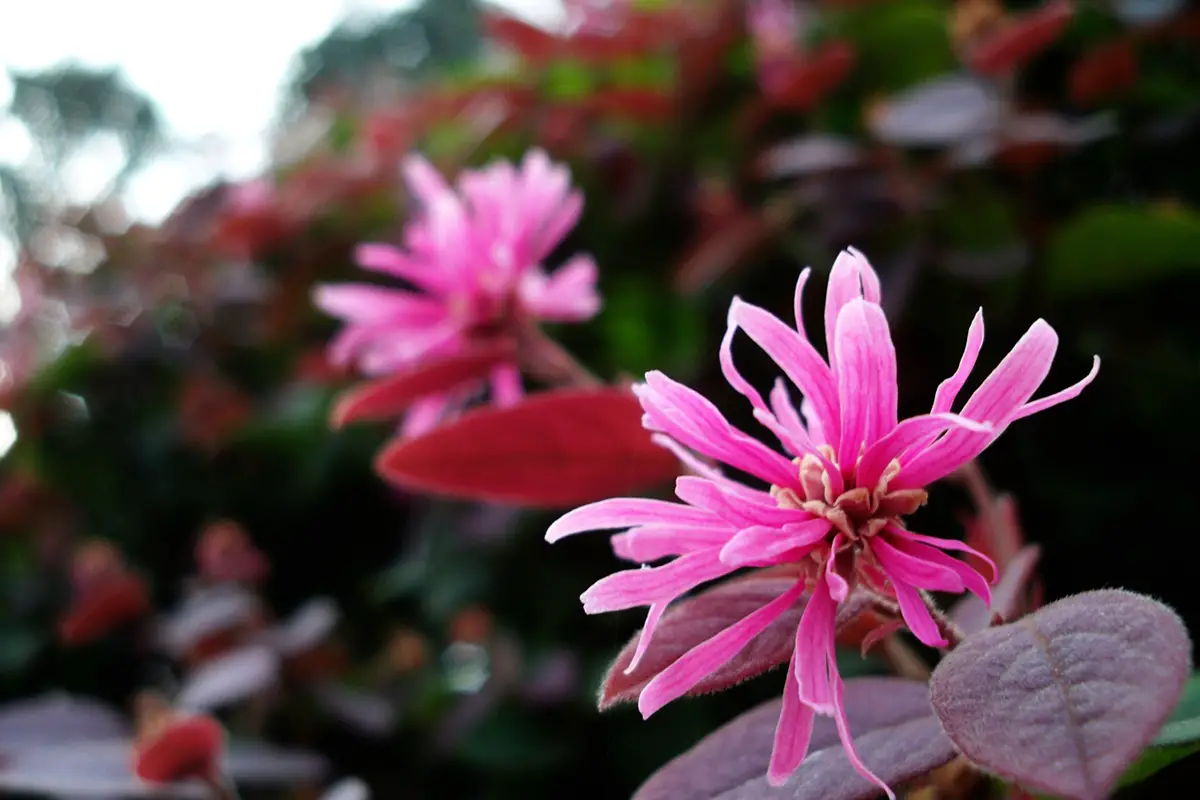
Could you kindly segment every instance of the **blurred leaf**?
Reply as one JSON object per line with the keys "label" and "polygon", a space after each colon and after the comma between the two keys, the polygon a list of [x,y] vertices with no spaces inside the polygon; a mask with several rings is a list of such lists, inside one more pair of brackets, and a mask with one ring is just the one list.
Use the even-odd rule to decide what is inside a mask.
{"label": "blurred leaf", "polygon": [[1160,731],[1154,742],[1154,746],[1176,745],[1200,741],[1200,675],[1193,674],[1186,685],[1182,696],[1172,716]]}
{"label": "blurred leaf", "polygon": [[423,397],[463,388],[467,384],[484,379],[495,366],[513,361],[516,351],[510,341],[501,341],[489,345],[476,347],[459,354],[426,362],[418,367],[352,387],[339,397],[331,416],[331,423],[336,429],[351,422],[391,419],[399,417],[415,402]]}
{"label": "blurred leaf", "polygon": [[1187,207],[1117,206],[1094,206],[1065,224],[1058,232],[1049,249],[1046,280],[1049,289],[1060,294],[1073,294],[1123,290],[1139,284],[1200,269],[1200,214]]}
{"label": "blurred leaf", "polygon": [[948,36],[945,7],[922,0],[895,0],[887,3],[867,3],[831,16],[830,29],[836,37],[849,39],[855,47],[863,83],[876,91],[893,92],[954,70],[959,65]]}
{"label": "blurred leaf", "polygon": [[28,628],[9,626],[0,627],[0,676],[9,676],[25,669],[41,650],[45,643],[44,637],[37,632]]}
{"label": "blurred leaf", "polygon": [[568,755],[568,747],[563,737],[535,724],[527,715],[505,707],[489,715],[469,732],[459,746],[458,753],[466,761],[476,767],[495,773],[534,772],[547,770]]}
{"label": "blurred leaf", "polygon": [[987,185],[977,184],[949,194],[934,216],[938,239],[946,248],[973,251],[985,251],[1008,244],[1021,237],[1009,196]]}
{"label": "blurred leaf", "polygon": [[1015,16],[996,32],[989,35],[973,49],[968,59],[974,70],[985,75],[998,76],[1011,73],[1025,65],[1058,39],[1074,14],[1074,0],[1049,0],[1037,9]]}
{"label": "blurred leaf", "polygon": [[624,389],[606,388],[557,390],[532,396],[515,406],[504,408],[485,406],[470,410],[460,418],[419,437],[396,440],[382,451],[376,461],[377,471],[395,486],[451,496],[537,507],[569,506],[644,489],[669,480],[679,472],[674,457],[653,442],[641,424],[641,408],[635,396]]}
{"label": "blurred leaf", "polygon": [[663,57],[652,58],[622,59],[616,61],[608,67],[613,84],[622,86],[667,89],[675,85],[676,77],[674,60]]}
{"label": "blurred leaf", "polygon": [[571,61],[558,61],[548,66],[543,75],[543,90],[547,98],[558,99],[577,99],[585,96],[593,90],[595,82],[592,72],[585,64]]}

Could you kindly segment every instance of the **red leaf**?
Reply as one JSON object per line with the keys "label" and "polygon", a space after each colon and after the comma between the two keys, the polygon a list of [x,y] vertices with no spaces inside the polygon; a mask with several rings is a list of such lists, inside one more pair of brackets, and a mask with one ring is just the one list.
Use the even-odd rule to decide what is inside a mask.
{"label": "red leaf", "polygon": [[641,408],[634,396],[625,390],[608,387],[599,389],[569,389],[541,393],[509,408],[481,407],[469,411],[457,420],[420,437],[392,441],[377,458],[376,469],[385,479],[402,488],[464,498],[540,507],[571,506],[632,492],[670,480],[678,474],[678,463],[669,453],[652,442],[649,433],[641,427]]}
{"label": "red leaf", "polygon": [[1138,64],[1133,42],[1129,39],[1120,39],[1101,46],[1085,54],[1072,68],[1068,80],[1070,95],[1074,102],[1083,105],[1089,105],[1129,90],[1135,86],[1138,74]]}
{"label": "red leaf", "polygon": [[350,422],[383,420],[399,416],[414,402],[426,396],[452,390],[466,383],[484,378],[492,368],[515,358],[515,349],[510,341],[503,341],[479,346],[463,353],[428,362],[413,369],[358,385],[345,392],[338,400],[331,415],[331,423],[336,429]]}
{"label": "red leaf", "polygon": [[662,122],[671,119],[676,109],[676,98],[672,92],[654,89],[626,88],[609,88],[595,92],[586,101],[591,111],[602,116],[609,116],[639,122]]}
{"label": "red leaf", "polygon": [[116,628],[141,617],[150,609],[150,600],[145,584],[137,576],[127,575],[103,586],[79,601],[60,622],[60,638],[66,645],[82,645],[100,638]]}
{"label": "red leaf", "polygon": [[1057,39],[1074,14],[1074,0],[1051,0],[1037,10],[1017,17],[995,34],[973,48],[969,58],[971,66],[977,71],[986,75],[1000,75],[1019,68],[1039,54]]}
{"label": "red leaf", "polygon": [[501,13],[485,13],[483,17],[483,26],[488,37],[504,43],[531,62],[542,62],[550,59],[561,50],[562,40],[550,33],[530,24]]}
{"label": "red leaf", "polygon": [[[678,603],[665,614],[656,628],[649,647],[635,670],[627,674],[639,637],[635,634],[609,669],[600,691],[599,704],[601,711],[622,702],[634,702],[647,684],[686,652],[775,599],[796,582],[797,575],[793,567],[757,571],[745,577],[733,579]],[[794,646],[797,627],[805,602],[799,602],[779,617],[730,661],[696,685],[688,694],[693,696],[723,690],[768,671],[790,659]],[[866,599],[857,593],[843,604],[839,612],[839,623],[848,622],[865,607]]]}
{"label": "red leaf", "polygon": [[224,734],[220,724],[208,716],[196,716],[171,721],[163,731],[137,750],[135,755],[134,772],[143,782],[168,783],[191,778],[213,779],[224,744]]}
{"label": "red leaf", "polygon": [[810,54],[804,56],[791,66],[787,75],[781,77],[781,87],[769,98],[774,106],[804,112],[810,111],[815,105],[844,81],[854,66],[856,59],[855,51],[847,42],[832,41]]}

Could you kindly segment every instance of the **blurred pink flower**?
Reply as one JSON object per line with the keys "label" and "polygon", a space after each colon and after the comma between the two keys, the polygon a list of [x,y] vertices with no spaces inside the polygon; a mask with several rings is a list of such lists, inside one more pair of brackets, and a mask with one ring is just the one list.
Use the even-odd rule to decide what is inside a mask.
{"label": "blurred pink flower", "polygon": [[747,0],[746,23],[752,42],[755,61],[760,87],[769,92],[777,89],[801,51],[802,32],[806,27],[804,16],[793,0]]}
{"label": "blurred pink flower", "polygon": [[611,34],[618,32],[633,8],[633,0],[563,0],[563,6],[566,13],[566,22],[568,30],[573,33],[588,33]]}
{"label": "blurred pink flower", "polygon": [[[682,695],[731,658],[807,592],[807,604],[799,624],[768,776],[773,786],[783,783],[805,758],[815,714],[834,717],[850,761],[859,773],[886,788],[858,758],[846,721],[834,647],[836,610],[855,586],[895,600],[906,626],[927,646],[947,646],[943,631],[928,607],[922,591],[971,592],[990,602],[989,580],[946,550],[978,555],[963,543],[908,531],[901,520],[926,502],[925,487],[978,455],[1013,422],[1077,396],[1094,378],[1100,361],[1078,384],[1037,401],[1029,400],[1049,373],[1058,338],[1048,323],[1038,320],[956,414],[949,411],[973,368],[984,338],[982,311],[975,316],[958,369],[937,389],[931,413],[898,420],[896,356],[880,299],[879,279],[864,257],[852,249],[839,255],[830,277],[825,310],[828,362],[805,336],[800,301],[810,270],[802,272],[795,292],[795,329],[766,311],[734,298],[719,360],[727,381],[750,401],[755,418],[780,440],[788,457],[732,427],[707,398],[655,371],[635,388],[645,413],[644,422],[695,474],[677,479],[676,493],[682,504],[648,499],[610,499],[579,508],[558,519],[546,533],[550,542],[588,530],[629,528],[612,538],[615,553],[642,566],[603,578],[581,596],[587,614],[650,606],[633,665],[648,647],[656,624],[670,602],[700,585],[740,569],[792,563],[806,566],[804,577],[775,600],[683,655],[644,687],[638,705],[645,717]],[[730,347],[739,328],[764,350],[805,397],[797,410],[786,383],[779,379],[766,399],[735,370]],[[723,475],[696,455],[726,464],[770,485],[769,490],[754,488]],[[645,565],[670,556],[673,560],[653,568]]]}
{"label": "blurred pink flower", "polygon": [[[323,310],[347,323],[329,347],[333,364],[355,363],[366,374],[381,377],[432,359],[454,355],[481,340],[517,335],[526,326],[540,322],[577,322],[591,318],[600,310],[596,265],[589,256],[576,255],[551,274],[541,265],[580,219],[583,195],[571,189],[568,168],[553,164],[542,150],[528,152],[519,168],[503,161],[462,173],[453,189],[421,156],[410,156],[404,163],[405,178],[422,211],[405,228],[402,248],[381,244],[360,245],[356,257],[360,266],[406,281],[416,290],[394,289],[368,284],[326,284],[317,288],[314,301]],[[468,400],[461,393],[430,396],[414,404],[401,432],[408,436],[427,430]],[[496,366],[490,377],[491,401],[502,406],[514,403],[523,395],[517,363]]]}

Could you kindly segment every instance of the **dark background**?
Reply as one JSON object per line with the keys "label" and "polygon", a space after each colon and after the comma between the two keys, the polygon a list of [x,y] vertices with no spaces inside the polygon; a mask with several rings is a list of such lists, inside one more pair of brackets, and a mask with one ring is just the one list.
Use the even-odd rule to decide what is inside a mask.
{"label": "dark background", "polygon": [[[20,698],[58,687],[125,705],[138,688],[167,686],[180,669],[119,632],[83,649],[61,646],[54,629],[70,599],[66,576],[72,544],[94,537],[115,541],[164,609],[178,601],[199,529],[216,518],[238,520],[273,564],[263,594],[280,615],[313,596],[333,595],[346,613],[337,635],[351,655],[346,680],[369,685],[382,651],[401,628],[426,656],[385,681],[402,715],[396,734],[380,741],[352,731],[289,696],[268,721],[268,738],[325,752],[341,774],[363,776],[381,797],[621,797],[718,723],[779,691],[775,674],[719,695],[673,704],[645,723],[632,708],[596,713],[593,688],[617,649],[638,629],[641,613],[585,617],[577,596],[616,565],[604,536],[579,537],[551,548],[541,538],[553,512],[515,512],[408,496],[388,488],[371,470],[371,456],[391,432],[387,425],[328,430],[329,401],[348,378],[320,365],[320,348],[334,327],[307,305],[313,282],[357,276],[348,256],[355,241],[394,235],[406,217],[392,140],[425,148],[449,169],[542,145],[570,163],[589,200],[584,221],[561,250],[596,255],[606,307],[594,322],[555,334],[604,377],[660,368],[711,397],[736,424],[755,430],[745,404],[721,379],[715,352],[734,293],[787,317],[797,270],[814,266],[807,319],[819,321],[825,274],[841,246],[860,247],[881,272],[900,359],[901,414],[920,413],[957,362],[973,312],[983,305],[989,329],[976,384],[1036,318],[1045,317],[1062,337],[1049,391],[1078,380],[1100,354],[1100,377],[1077,401],[1017,423],[982,458],[993,484],[1017,498],[1027,539],[1043,546],[1042,576],[1050,600],[1095,587],[1126,587],[1173,605],[1193,630],[1200,624],[1200,596],[1189,587],[1200,394],[1200,210],[1200,68],[1196,12],[1186,6],[1138,28],[1096,3],[1083,7],[1061,36],[1006,83],[1015,107],[1070,118],[1109,111],[1116,133],[1078,147],[1044,143],[967,168],[947,167],[945,147],[903,148],[871,134],[864,108],[928,78],[962,69],[948,33],[948,3],[902,0],[826,9],[813,41],[849,41],[859,54],[855,69],[807,108],[762,108],[745,39],[701,41],[717,70],[686,110],[663,119],[597,112],[587,101],[606,81],[678,91],[685,74],[674,51],[626,64],[528,66],[510,81],[534,91],[535,110],[475,142],[451,111],[414,112],[415,99],[477,82],[480,25],[468,2],[437,2],[366,29],[340,29],[297,58],[297,82],[281,103],[285,120],[331,108],[337,121],[301,163],[279,166],[271,202],[251,212],[232,204],[230,187],[217,186],[187,203],[159,230],[109,225],[97,209],[54,210],[38,200],[38,176],[0,172],[12,240],[23,245],[22,275],[36,276],[39,312],[3,330],[10,381],[4,401],[20,437],[0,465],[0,697]],[[15,75],[10,113],[50,152],[68,152],[97,130],[117,130],[129,143],[130,174],[153,148],[169,147],[152,103],[112,74],[66,65],[44,74]],[[765,148],[818,133],[837,136],[871,154],[856,167],[796,176],[759,169]],[[417,34],[430,45],[403,95],[373,107],[358,90],[395,44]],[[105,248],[99,266],[82,278],[41,262],[35,242],[46,236],[89,236]],[[970,503],[956,486],[941,486],[913,527],[956,538]],[[1080,62],[1114,43],[1134,53],[1133,71],[1112,68],[1098,99],[1073,91]],[[1127,795],[1152,797],[1189,779],[1187,764]],[[761,386],[774,377],[761,354],[739,348],[739,363]],[[252,276],[265,287],[251,298],[229,298],[230,276]],[[491,677],[478,692],[455,691],[462,671],[483,668]],[[799,207],[785,226],[764,223],[764,210],[781,201]],[[847,653],[844,672],[882,670]],[[65,316],[80,335],[55,348]],[[482,641],[465,664],[454,641]]]}

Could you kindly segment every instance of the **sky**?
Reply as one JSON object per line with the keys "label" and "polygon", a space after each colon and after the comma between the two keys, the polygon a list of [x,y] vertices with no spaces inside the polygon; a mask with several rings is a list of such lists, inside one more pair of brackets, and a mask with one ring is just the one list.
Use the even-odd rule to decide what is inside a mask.
{"label": "sky", "polygon": [[[191,153],[153,161],[135,178],[128,191],[128,211],[133,218],[152,223],[163,218],[192,191],[219,177],[238,179],[259,174],[266,166],[266,135],[295,55],[303,48],[318,41],[344,18],[389,13],[415,4],[415,0],[214,0],[203,3],[163,0],[0,0],[0,112],[12,96],[6,70],[36,71],[70,60],[92,68],[119,67],[133,86],[156,100],[172,136],[201,145]],[[121,152],[115,142],[101,142],[66,167],[61,177],[72,201],[91,199],[113,174]],[[0,163],[21,164],[32,149],[24,129],[0,115]],[[0,324],[20,307],[9,273],[16,262],[12,245],[0,236]],[[551,24],[562,18],[559,0],[490,0],[530,20]],[[0,458],[17,438],[10,415],[0,412]],[[226,57],[214,63],[205,62],[216,51]]]}
{"label": "sky", "polygon": [[[91,67],[120,67],[130,82],[158,102],[171,134],[200,145],[194,152],[155,163],[136,178],[129,188],[129,214],[150,223],[164,217],[187,193],[219,176],[239,179],[259,173],[265,165],[266,133],[296,52],[317,41],[346,17],[380,14],[414,5],[414,0],[210,0],[206,3],[156,0],[43,0],[36,2],[0,1],[0,66],[26,71],[43,69],[70,59]],[[74,201],[92,197],[113,172],[117,144],[101,143],[67,167],[63,176]],[[20,163],[31,148],[20,125],[0,119],[0,162]],[[552,23],[563,13],[557,0],[492,0],[533,21]],[[0,69],[0,110],[8,103],[12,87]],[[223,60],[207,63],[213,52],[226,54]],[[7,259],[0,242],[0,273]]]}

